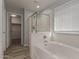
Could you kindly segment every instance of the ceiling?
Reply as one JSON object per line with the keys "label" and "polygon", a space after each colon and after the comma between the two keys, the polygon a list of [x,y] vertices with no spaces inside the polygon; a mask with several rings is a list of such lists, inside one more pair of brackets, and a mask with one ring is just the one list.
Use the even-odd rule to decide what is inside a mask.
{"label": "ceiling", "polygon": [[[25,8],[28,10],[33,11],[38,11],[43,10],[49,7],[50,6],[52,6],[53,7],[58,5],[67,1],[70,1],[68,0],[6,0],[7,4],[8,7],[12,7]],[[37,9],[36,6],[39,5],[40,5],[40,8]]]}

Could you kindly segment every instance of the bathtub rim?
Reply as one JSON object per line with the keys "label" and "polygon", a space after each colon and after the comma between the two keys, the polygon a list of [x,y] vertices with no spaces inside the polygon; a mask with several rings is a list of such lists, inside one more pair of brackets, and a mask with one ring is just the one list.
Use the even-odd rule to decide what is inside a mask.
{"label": "bathtub rim", "polygon": [[[56,59],[56,58],[60,58],[61,59],[61,57],[57,56],[54,54],[50,52],[46,49],[44,48],[46,47],[44,47],[40,45],[41,46],[35,45],[32,47],[42,50],[53,58]],[[74,51],[79,53],[79,52],[78,48],[75,48],[69,45],[64,44],[60,42],[54,41],[55,42],[50,42],[47,44],[55,44],[63,46],[68,48],[74,50]]]}
{"label": "bathtub rim", "polygon": [[60,45],[65,47],[70,48],[78,52],[79,52],[79,48],[77,48],[73,46],[66,44],[56,41],[51,42],[50,40],[48,43],[49,44],[55,44]]}
{"label": "bathtub rim", "polygon": [[44,47],[39,46],[39,48],[37,45],[33,47],[41,50],[42,50],[53,58],[56,59],[56,55],[51,53],[52,52],[47,51]]}

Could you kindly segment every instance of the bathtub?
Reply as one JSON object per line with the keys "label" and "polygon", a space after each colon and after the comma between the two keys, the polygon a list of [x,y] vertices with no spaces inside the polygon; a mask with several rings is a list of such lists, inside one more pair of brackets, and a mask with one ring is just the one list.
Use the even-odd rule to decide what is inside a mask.
{"label": "bathtub", "polygon": [[35,45],[34,48],[34,55],[33,53],[34,59],[79,59],[79,50],[76,48],[74,48],[70,46],[57,42],[51,42],[47,43],[47,45],[41,46]]}

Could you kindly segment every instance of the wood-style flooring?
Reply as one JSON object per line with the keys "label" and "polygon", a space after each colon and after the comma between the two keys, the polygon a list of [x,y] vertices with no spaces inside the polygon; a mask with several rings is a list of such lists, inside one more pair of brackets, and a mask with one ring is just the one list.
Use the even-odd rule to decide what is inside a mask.
{"label": "wood-style flooring", "polygon": [[30,59],[29,50],[29,48],[28,47],[24,47],[20,45],[12,45],[6,50],[5,54],[4,59]]}

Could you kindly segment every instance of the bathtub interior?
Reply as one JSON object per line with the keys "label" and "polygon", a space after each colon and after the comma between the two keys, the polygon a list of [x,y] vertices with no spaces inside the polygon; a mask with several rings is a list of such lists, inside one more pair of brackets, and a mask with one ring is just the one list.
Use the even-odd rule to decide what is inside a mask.
{"label": "bathtub interior", "polygon": [[[42,33],[44,32],[40,33],[33,33],[31,37],[31,49],[32,59],[79,59],[79,50],[77,49],[71,48],[71,46],[68,46],[64,44],[62,44],[58,42],[52,41],[52,44],[50,41],[50,34],[51,33],[47,32]],[[46,36],[46,39],[44,39],[44,36]],[[49,42],[44,42],[47,41]]]}
{"label": "bathtub interior", "polygon": [[61,59],[79,59],[79,50],[76,49],[72,47],[62,44],[58,42],[53,42],[55,43],[50,43],[46,46],[43,48],[45,49],[51,53],[55,55]]}
{"label": "bathtub interior", "polygon": [[50,53],[46,50],[42,48],[38,47],[35,47],[36,53],[35,54],[37,55],[37,59],[56,59],[50,54],[52,53]]}

